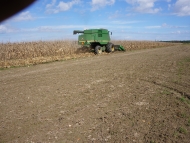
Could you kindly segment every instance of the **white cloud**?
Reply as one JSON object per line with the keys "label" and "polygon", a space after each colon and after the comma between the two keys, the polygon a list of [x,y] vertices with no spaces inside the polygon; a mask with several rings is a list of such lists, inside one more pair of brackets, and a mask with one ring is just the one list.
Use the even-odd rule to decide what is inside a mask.
{"label": "white cloud", "polygon": [[[179,30],[171,32],[173,34],[184,34],[185,35],[190,34],[190,31],[182,31]],[[188,39],[189,41],[189,38]]]}
{"label": "white cloud", "polygon": [[147,26],[144,28],[151,29],[155,29],[163,27],[158,25],[156,26]]}
{"label": "white cloud", "polygon": [[181,26],[169,25],[165,23],[164,23],[161,25],[160,25],[147,26],[144,28],[151,29],[155,29],[162,28],[166,28],[179,29],[188,28],[188,26]]}
{"label": "white cloud", "polygon": [[67,2],[63,2],[61,1],[57,7],[58,7],[60,11],[65,11],[69,10],[72,6],[78,4],[79,2],[79,0],[74,0],[70,2],[65,3]]}
{"label": "white cloud", "polygon": [[58,13],[58,11],[59,10],[55,9],[56,0],[52,0],[52,2],[51,3],[46,5],[46,12],[49,13]]}
{"label": "white cloud", "polygon": [[92,9],[90,10],[94,11],[102,7],[105,7],[107,5],[113,5],[115,2],[115,0],[92,0],[91,5],[92,5]]}
{"label": "white cloud", "polygon": [[25,11],[27,12],[21,12],[19,15],[14,17],[13,20],[17,21],[21,21],[34,20],[34,18],[29,11]]}
{"label": "white cloud", "polygon": [[56,1],[57,0],[52,0],[52,3],[46,5],[46,8],[51,8],[55,5]]}
{"label": "white cloud", "polygon": [[177,1],[172,7],[175,15],[180,16],[190,16],[190,1],[188,0],[177,0]]}
{"label": "white cloud", "polygon": [[162,10],[160,9],[162,8],[155,8],[154,3],[158,0],[126,0],[126,2],[132,5],[133,5],[133,7],[134,11],[142,13],[157,13]]}
{"label": "white cloud", "polygon": [[3,33],[7,31],[7,29],[4,25],[0,25],[0,33]]}
{"label": "white cloud", "polygon": [[0,25],[0,33],[7,33],[16,32],[17,30],[9,26],[5,25]]}
{"label": "white cloud", "polygon": [[56,7],[56,0],[52,0],[52,2],[51,3],[46,5],[46,12],[49,13],[58,13],[63,11],[67,11],[71,9],[73,6],[74,5],[78,4],[79,2],[80,4],[80,0],[73,0],[69,2],[66,2],[60,1],[58,5]]}
{"label": "white cloud", "polygon": [[171,4],[168,4],[168,10],[170,10],[171,6]]}
{"label": "white cloud", "polygon": [[141,21],[124,21],[120,20],[122,21],[117,20],[115,21],[111,21],[111,23],[119,25],[131,24],[143,22]]}

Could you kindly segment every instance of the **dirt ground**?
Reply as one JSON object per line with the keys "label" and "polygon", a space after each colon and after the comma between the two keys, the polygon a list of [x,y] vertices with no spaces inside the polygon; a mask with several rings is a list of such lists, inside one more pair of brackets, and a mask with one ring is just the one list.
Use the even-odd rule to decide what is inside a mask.
{"label": "dirt ground", "polygon": [[116,52],[112,54],[103,54],[103,55],[58,62],[27,67],[13,68],[0,71],[0,143],[41,143],[45,142],[66,143],[74,143],[89,142],[98,143],[102,142],[119,143],[136,143],[189,143],[190,139],[190,45],[179,45],[170,47],[124,52]]}

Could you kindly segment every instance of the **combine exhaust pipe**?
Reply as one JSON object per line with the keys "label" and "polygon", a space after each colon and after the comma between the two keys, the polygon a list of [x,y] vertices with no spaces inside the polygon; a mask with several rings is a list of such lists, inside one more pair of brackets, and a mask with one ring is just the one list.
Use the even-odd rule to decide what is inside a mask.
{"label": "combine exhaust pipe", "polygon": [[74,30],[73,33],[73,35],[80,33],[84,33],[84,31],[78,30]]}

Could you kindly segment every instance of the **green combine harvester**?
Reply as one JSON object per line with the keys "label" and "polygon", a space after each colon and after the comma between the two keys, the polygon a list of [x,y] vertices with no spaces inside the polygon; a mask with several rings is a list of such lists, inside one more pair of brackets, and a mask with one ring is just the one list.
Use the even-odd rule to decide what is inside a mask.
{"label": "green combine harvester", "polygon": [[114,44],[110,42],[110,33],[112,36],[112,32],[110,32],[106,29],[88,29],[83,31],[79,30],[75,30],[74,29],[73,34],[83,33],[82,34],[78,36],[78,43],[79,45],[87,47],[93,49],[95,54],[100,54],[104,51],[108,52],[109,53],[116,51],[116,50],[121,51],[125,51],[124,47],[120,45],[114,45]]}

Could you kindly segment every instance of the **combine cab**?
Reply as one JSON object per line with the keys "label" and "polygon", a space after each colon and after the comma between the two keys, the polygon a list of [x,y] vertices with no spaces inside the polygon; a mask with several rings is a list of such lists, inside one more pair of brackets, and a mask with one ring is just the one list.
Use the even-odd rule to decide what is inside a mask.
{"label": "combine cab", "polygon": [[74,34],[82,33],[78,37],[78,44],[84,46],[88,47],[93,49],[95,54],[100,54],[105,51],[109,53],[114,52],[116,50],[121,51],[125,51],[124,47],[120,45],[114,45],[114,44],[110,42],[110,34],[112,34],[112,32],[110,32],[106,29],[90,29],[82,31],[78,30],[74,30],[73,33]]}

